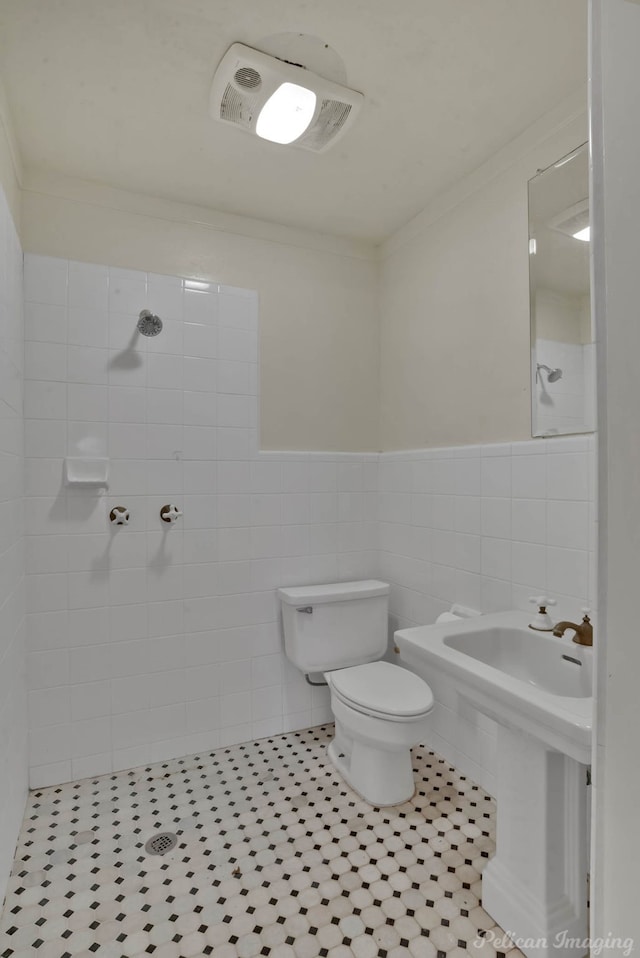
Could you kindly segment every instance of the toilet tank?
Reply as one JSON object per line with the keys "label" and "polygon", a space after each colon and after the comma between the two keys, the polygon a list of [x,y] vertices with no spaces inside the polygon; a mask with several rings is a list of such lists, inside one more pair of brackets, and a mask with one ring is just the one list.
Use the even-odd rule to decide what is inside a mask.
{"label": "toilet tank", "polygon": [[388,606],[389,584],[375,580],[359,581],[278,589],[278,595],[281,600],[286,654],[290,661],[305,673],[331,671],[381,659],[386,651],[388,638]]}

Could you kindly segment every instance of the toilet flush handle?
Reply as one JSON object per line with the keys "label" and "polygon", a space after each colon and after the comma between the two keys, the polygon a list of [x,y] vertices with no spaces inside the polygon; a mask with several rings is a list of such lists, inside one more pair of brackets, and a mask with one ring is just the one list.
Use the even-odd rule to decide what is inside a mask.
{"label": "toilet flush handle", "polygon": [[311,606],[307,606],[305,607],[301,607],[296,609],[297,612],[307,614],[312,614],[313,612],[313,607]]}

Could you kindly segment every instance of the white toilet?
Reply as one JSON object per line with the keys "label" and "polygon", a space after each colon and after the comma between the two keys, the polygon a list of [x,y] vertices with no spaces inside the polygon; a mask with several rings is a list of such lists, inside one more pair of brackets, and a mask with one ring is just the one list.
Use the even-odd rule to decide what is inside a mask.
{"label": "white toilet", "polygon": [[336,732],[328,750],[331,761],[349,785],[373,806],[398,805],[412,797],[415,789],[410,748],[426,739],[428,728],[428,716],[433,707],[433,694],[424,680],[399,666],[380,660],[387,650],[389,584],[374,580],[361,581],[280,589],[286,653],[290,661],[306,674],[323,673],[330,689]]}

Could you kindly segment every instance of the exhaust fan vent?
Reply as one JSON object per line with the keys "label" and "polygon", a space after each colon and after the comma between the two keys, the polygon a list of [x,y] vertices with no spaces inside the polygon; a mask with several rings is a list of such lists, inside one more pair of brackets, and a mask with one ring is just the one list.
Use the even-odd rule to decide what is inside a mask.
{"label": "exhaust fan vent", "polygon": [[244,94],[231,84],[227,84],[219,108],[219,119],[228,122],[250,129],[251,119],[258,105],[258,100],[255,96]]}
{"label": "exhaust fan vent", "polygon": [[259,73],[254,69],[250,67],[241,67],[235,74],[235,80],[237,85],[243,89],[248,90],[254,90],[260,87],[262,81]]}
{"label": "exhaust fan vent", "polygon": [[256,134],[256,124],[263,106],[284,83],[290,83],[307,88],[316,94],[316,104],[314,113],[306,130],[291,145],[315,152],[325,151],[341,137],[352,124],[364,99],[362,94],[324,78],[300,66],[285,62],[237,42],[232,45],[223,58],[214,76],[210,101],[210,113],[213,118]]}
{"label": "exhaust fan vent", "polygon": [[301,137],[297,145],[310,149],[320,151],[331,143],[348,120],[353,105],[338,101],[324,99],[322,103],[318,117]]}

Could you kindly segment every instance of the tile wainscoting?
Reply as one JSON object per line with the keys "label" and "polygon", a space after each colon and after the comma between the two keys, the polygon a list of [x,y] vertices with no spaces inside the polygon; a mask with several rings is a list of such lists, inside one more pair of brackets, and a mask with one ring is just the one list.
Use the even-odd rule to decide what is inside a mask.
{"label": "tile wainscoting", "polygon": [[[391,621],[393,630],[431,622],[455,602],[485,613],[512,608],[535,611],[528,598],[544,593],[558,600],[552,616],[575,621],[583,606],[594,608],[596,600],[596,571],[595,452],[593,436],[579,436],[500,444],[381,454],[379,462],[379,575],[391,584]],[[495,724],[460,701],[453,684],[443,680],[433,687],[436,703],[429,746],[495,795]]]}

